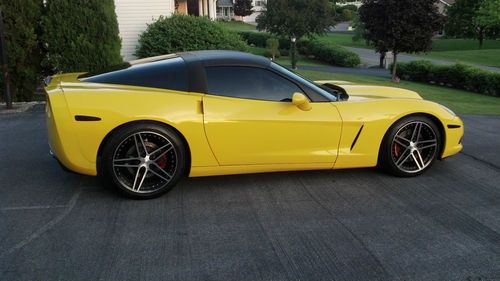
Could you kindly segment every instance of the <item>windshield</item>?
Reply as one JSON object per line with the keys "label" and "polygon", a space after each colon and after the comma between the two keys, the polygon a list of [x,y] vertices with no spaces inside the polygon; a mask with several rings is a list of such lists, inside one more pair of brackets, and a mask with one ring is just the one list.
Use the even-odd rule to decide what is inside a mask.
{"label": "windshield", "polygon": [[270,67],[277,71],[298,81],[306,85],[317,92],[331,101],[337,101],[337,97],[334,93],[330,91],[328,87],[324,87],[315,83],[314,82],[299,75],[280,65],[276,63],[272,62]]}

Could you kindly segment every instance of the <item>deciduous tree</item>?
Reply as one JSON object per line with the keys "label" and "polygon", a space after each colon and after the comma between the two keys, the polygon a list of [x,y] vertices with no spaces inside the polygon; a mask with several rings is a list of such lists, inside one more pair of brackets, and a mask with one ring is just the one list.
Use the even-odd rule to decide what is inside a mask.
{"label": "deciduous tree", "polygon": [[251,15],[253,12],[252,8],[253,10],[252,0],[235,0],[234,7],[234,14],[238,16],[242,16],[242,17]]}
{"label": "deciduous tree", "polygon": [[[500,27],[500,0],[490,0],[488,1],[484,1],[480,6],[476,14],[476,21],[477,25],[483,27],[486,32],[487,36],[495,37],[499,35]],[[482,46],[482,41],[484,37],[482,37],[480,45]]]}
{"label": "deciduous tree", "polygon": [[[257,18],[257,29],[268,31],[276,35],[288,37],[292,41],[291,48],[293,53],[296,48],[296,42],[301,38],[305,36],[311,36],[324,33],[330,26],[334,25],[334,13],[332,5],[328,0],[273,0],[268,2],[261,14]],[[292,59],[292,68],[296,68],[296,59]]]}
{"label": "deciduous tree", "polygon": [[439,13],[434,0],[364,0],[362,5],[359,10],[360,19],[364,25],[365,31],[363,35],[367,42],[373,46],[377,52],[392,51],[394,55],[394,62],[392,71],[393,81],[398,81],[397,74],[397,55],[402,52],[410,53],[423,52],[430,50],[432,46],[432,39],[436,32],[441,30],[443,22],[443,16]]}

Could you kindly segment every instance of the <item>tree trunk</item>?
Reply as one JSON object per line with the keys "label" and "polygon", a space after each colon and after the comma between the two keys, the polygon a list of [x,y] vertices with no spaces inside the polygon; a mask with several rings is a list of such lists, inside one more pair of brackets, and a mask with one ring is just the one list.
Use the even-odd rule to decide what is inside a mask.
{"label": "tree trunk", "polygon": [[399,82],[399,79],[397,75],[397,52],[393,52],[393,62],[392,77],[392,81],[395,82]]}
{"label": "tree trunk", "polygon": [[385,63],[386,52],[380,52],[380,57],[379,68],[385,68],[385,64],[384,61]]}
{"label": "tree trunk", "polygon": [[484,29],[485,28],[481,27],[479,29],[479,45],[480,49],[482,49],[484,41]]}
{"label": "tree trunk", "polygon": [[291,57],[292,69],[295,70],[297,69],[297,62],[296,45],[296,41],[292,41],[291,44]]}
{"label": "tree trunk", "polygon": [[3,88],[5,99],[7,109],[13,109],[12,102],[12,98],[10,88],[10,81],[8,69],[8,60],[7,56],[6,43],[4,31],[3,14],[0,9],[0,49],[1,65],[1,69],[3,77],[3,82],[4,90]]}

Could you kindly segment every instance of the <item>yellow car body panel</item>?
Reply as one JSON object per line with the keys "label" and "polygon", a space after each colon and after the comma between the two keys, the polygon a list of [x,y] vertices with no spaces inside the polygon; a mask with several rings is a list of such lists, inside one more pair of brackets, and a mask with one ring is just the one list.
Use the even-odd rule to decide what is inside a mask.
{"label": "yellow car body panel", "polygon": [[332,168],[337,156],[338,143],[341,135],[342,123],[340,116],[335,106],[330,103],[312,103],[312,108],[309,112],[301,110],[289,102],[278,102],[235,98],[207,95],[203,99],[205,118],[205,128],[209,143],[221,166],[231,165],[286,164],[329,163]]}
{"label": "yellow car body panel", "polygon": [[[180,92],[132,86],[95,84],[79,82],[75,79],[67,79],[57,87],[50,85],[47,89],[49,98],[48,111],[51,117],[46,120],[53,120],[56,115],[57,124],[51,121],[48,124],[51,148],[63,165],[72,170],[82,174],[93,175],[97,174],[96,166],[99,149],[106,136],[116,128],[127,123],[139,121],[154,121],[169,125],[177,130],[186,140],[189,144],[192,166],[217,166],[218,164],[211,151],[205,136],[203,124],[203,116],[201,107],[202,95],[195,93]],[[78,122],[73,118],[77,115],[100,117],[100,122]],[[58,141],[64,139],[64,144]]]}
{"label": "yellow car body panel", "polygon": [[[339,169],[343,168],[372,167],[377,165],[379,150],[383,139],[386,133],[393,124],[400,119],[408,115],[423,114],[435,118],[447,137],[445,138],[442,156],[443,158],[454,154],[461,150],[462,146],[459,142],[463,134],[463,123],[458,117],[454,116],[437,104],[429,101],[423,101],[416,102],[410,99],[389,99],[359,100],[353,99],[353,101],[337,102],[336,105],[343,119],[343,127],[342,138],[339,147],[339,153],[335,168]],[[447,125],[460,125],[460,128],[449,129]]]}
{"label": "yellow car body panel", "polygon": [[[462,147],[460,141],[463,134],[463,123],[459,118],[438,104],[422,100],[415,92],[394,88],[343,84],[350,97],[348,101],[326,102],[311,102],[311,111],[302,111],[290,102],[274,102],[214,96],[201,93],[175,91],[133,86],[79,82],[77,74],[55,76],[46,88],[48,94],[47,113],[47,124],[51,149],[61,163],[70,170],[87,175],[96,175],[100,149],[109,134],[122,125],[138,121],[154,121],[170,126],[181,134],[189,147],[190,163],[190,176],[205,176],[263,172],[370,167],[377,165],[380,146],[386,132],[399,119],[412,114],[425,114],[436,120],[443,133],[443,144],[441,157],[447,157],[459,152]],[[100,118],[99,122],[83,122],[74,120],[76,116],[88,116]]]}

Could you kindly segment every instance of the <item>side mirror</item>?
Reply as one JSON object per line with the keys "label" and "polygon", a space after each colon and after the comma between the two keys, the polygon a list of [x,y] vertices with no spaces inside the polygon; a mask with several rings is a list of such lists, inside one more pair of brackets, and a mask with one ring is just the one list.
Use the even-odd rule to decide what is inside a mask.
{"label": "side mirror", "polygon": [[308,99],[304,94],[300,93],[294,93],[292,99],[292,103],[300,109],[304,111],[308,111],[312,109],[312,108]]}

